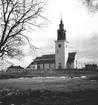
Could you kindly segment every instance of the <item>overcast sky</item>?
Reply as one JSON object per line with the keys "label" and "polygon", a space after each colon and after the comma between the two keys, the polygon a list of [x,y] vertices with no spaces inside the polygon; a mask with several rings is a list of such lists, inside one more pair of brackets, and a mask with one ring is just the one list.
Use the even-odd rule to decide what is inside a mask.
{"label": "overcast sky", "polygon": [[98,63],[98,13],[92,16],[92,14],[88,12],[86,8],[77,0],[48,0],[48,1],[44,15],[49,21],[50,19],[50,23],[48,23],[47,27],[43,28],[43,30],[35,29],[37,30],[28,32],[28,35],[31,43],[37,47],[39,48],[38,53],[34,54],[30,53],[29,48],[26,46],[24,49],[26,57],[21,61],[21,63],[17,61],[16,65],[17,64],[20,64],[25,67],[32,61],[34,57],[42,54],[47,54],[54,53],[55,51],[55,44],[54,42],[57,38],[57,30],[59,27],[59,25],[61,17],[61,12],[62,14],[62,18],[64,25],[65,30],[66,28],[66,35],[67,39],[69,42],[69,52],[72,51],[76,51],[78,56],[78,59],[81,64],[90,63]]}

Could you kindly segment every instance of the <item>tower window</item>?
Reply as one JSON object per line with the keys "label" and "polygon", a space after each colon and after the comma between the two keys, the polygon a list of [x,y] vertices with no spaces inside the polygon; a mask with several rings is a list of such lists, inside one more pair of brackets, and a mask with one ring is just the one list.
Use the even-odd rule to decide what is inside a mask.
{"label": "tower window", "polygon": [[66,47],[67,49],[67,44]]}
{"label": "tower window", "polygon": [[58,47],[61,48],[61,44],[59,44]]}

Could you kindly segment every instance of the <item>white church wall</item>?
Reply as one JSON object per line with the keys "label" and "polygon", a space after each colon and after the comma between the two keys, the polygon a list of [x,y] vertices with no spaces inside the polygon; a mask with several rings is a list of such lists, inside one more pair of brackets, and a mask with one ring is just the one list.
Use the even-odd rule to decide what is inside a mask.
{"label": "white church wall", "polygon": [[43,64],[40,64],[40,69],[44,69],[43,66]]}
{"label": "white church wall", "polygon": [[67,69],[73,69],[74,67],[74,62],[69,62],[71,63],[67,63]]}
{"label": "white church wall", "polygon": [[[55,41],[55,49],[56,59],[55,57],[56,65],[56,69],[60,68],[58,67],[61,66],[61,68],[66,68],[67,58],[68,60],[68,47],[67,49],[68,46],[66,41],[64,40],[58,40],[60,41]],[[58,46],[61,45],[61,47]],[[67,47],[66,48],[66,46],[67,46]]]}
{"label": "white church wall", "polygon": [[65,53],[65,68],[67,68],[67,64],[68,56],[68,43],[66,41],[64,45],[65,49],[64,51]]}
{"label": "white church wall", "polygon": [[67,69],[71,68],[70,67],[70,63],[67,63]]}
{"label": "white church wall", "polygon": [[49,69],[49,64],[44,64],[44,69]]}
{"label": "white church wall", "polygon": [[74,67],[74,63],[73,61],[70,65],[70,68],[73,69]]}
{"label": "white church wall", "polygon": [[[55,69],[55,63],[45,63],[43,64],[36,65],[38,66],[36,68],[37,70],[39,65],[39,69]],[[33,69],[33,66],[32,67]]]}
{"label": "white church wall", "polygon": [[78,67],[77,55],[76,53],[74,63],[74,68],[78,68],[77,65]]}
{"label": "white church wall", "polygon": [[51,63],[50,65],[50,69],[55,69],[55,63]]}
{"label": "white church wall", "polygon": [[27,68],[25,69],[28,70],[37,70],[37,65],[35,64],[36,65],[32,64]]}
{"label": "white church wall", "polygon": [[30,65],[30,69],[34,70],[37,69],[37,65]]}

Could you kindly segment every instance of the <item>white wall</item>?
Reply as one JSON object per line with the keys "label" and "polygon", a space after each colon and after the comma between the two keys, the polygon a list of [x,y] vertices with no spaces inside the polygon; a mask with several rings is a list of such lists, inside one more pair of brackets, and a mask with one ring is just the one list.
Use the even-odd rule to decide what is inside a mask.
{"label": "white wall", "polygon": [[50,66],[51,69],[55,69],[55,63],[51,63]]}
{"label": "white wall", "polygon": [[74,69],[74,63],[73,61],[70,65],[70,68]]}
{"label": "white wall", "polygon": [[43,64],[40,64],[40,69],[44,69],[43,66]]}
{"label": "white wall", "polygon": [[44,69],[50,69],[49,66],[49,64],[44,64]]}
{"label": "white wall", "polygon": [[[66,65],[68,57],[68,43],[64,40],[57,40],[59,41],[55,41],[55,56],[56,54],[55,59],[56,69],[58,69],[61,62],[61,67],[64,68],[66,68]],[[61,44],[62,45],[59,49],[58,45]],[[67,46],[67,47],[66,48],[66,46]]]}
{"label": "white wall", "polygon": [[36,70],[37,69],[37,65],[35,64],[31,64],[29,68],[26,69],[29,70]]}
{"label": "white wall", "polygon": [[[55,69],[55,63],[49,63],[51,64],[47,63],[45,64],[40,64],[40,69]],[[44,66],[43,67],[43,65],[44,65]]]}
{"label": "white wall", "polygon": [[78,68],[77,65],[78,67],[77,55],[76,53],[74,63],[74,68]]}
{"label": "white wall", "polygon": [[67,68],[69,69],[72,68],[70,69],[74,68],[74,62],[71,62],[67,64]]}
{"label": "white wall", "polygon": [[19,72],[24,72],[26,70],[22,69],[16,69],[18,68],[13,69],[15,68],[11,68],[6,71],[8,72],[12,72],[10,73]]}

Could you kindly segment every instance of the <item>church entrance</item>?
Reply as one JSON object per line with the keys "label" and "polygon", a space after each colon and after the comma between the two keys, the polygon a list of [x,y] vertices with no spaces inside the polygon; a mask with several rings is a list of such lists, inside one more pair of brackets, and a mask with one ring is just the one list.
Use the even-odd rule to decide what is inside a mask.
{"label": "church entrance", "polygon": [[61,63],[59,63],[59,67],[57,68],[62,69]]}

